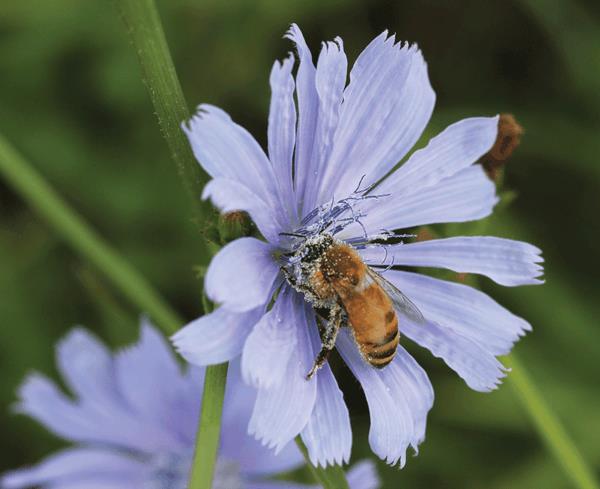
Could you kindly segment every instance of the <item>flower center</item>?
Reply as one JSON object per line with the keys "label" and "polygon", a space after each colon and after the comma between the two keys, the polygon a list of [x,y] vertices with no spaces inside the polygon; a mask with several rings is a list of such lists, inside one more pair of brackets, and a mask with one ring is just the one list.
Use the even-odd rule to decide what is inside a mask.
{"label": "flower center", "polygon": [[191,462],[191,457],[179,454],[167,453],[163,453],[153,457],[150,462],[152,469],[151,475],[144,488],[145,489],[185,489],[187,486],[187,479]]}
{"label": "flower center", "polygon": [[212,489],[243,489],[243,481],[240,473],[238,464],[231,461],[219,459],[217,462],[214,480],[213,482]]}
{"label": "flower center", "polygon": [[[189,474],[191,465],[191,456],[187,455],[168,453],[155,455],[150,462],[152,467],[151,476],[145,485],[143,489],[186,489],[188,485]],[[226,460],[218,459],[216,466],[212,489],[243,489],[243,483],[238,464],[234,462]]]}

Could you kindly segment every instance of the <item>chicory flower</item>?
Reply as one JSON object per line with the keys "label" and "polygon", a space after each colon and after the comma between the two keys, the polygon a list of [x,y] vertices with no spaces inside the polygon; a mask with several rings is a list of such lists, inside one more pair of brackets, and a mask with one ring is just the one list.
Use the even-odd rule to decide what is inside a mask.
{"label": "chicory flower", "polygon": [[[498,200],[494,185],[477,162],[495,144],[498,117],[471,117],[452,124],[411,155],[390,175],[396,164],[404,159],[423,133],[433,111],[435,95],[428,78],[426,62],[416,46],[399,43],[385,32],[374,39],[357,58],[347,79],[347,61],[340,38],[322,45],[316,66],[299,28],[293,24],[286,36],[295,43],[300,64],[293,77],[294,55],[274,64],[269,78],[272,92],[268,122],[268,155],[252,136],[218,107],[203,105],[184,128],[199,163],[212,178],[202,194],[224,212],[247,211],[265,240],[245,237],[228,244],[213,259],[205,279],[206,294],[221,307],[189,324],[172,338],[177,349],[189,361],[198,365],[217,364],[242,355],[242,377],[259,392],[249,424],[249,432],[268,446],[280,450],[299,434],[308,448],[313,463],[324,465],[349,461],[352,437],[348,410],[331,369],[326,363],[309,381],[307,376],[322,345],[316,318],[324,317],[302,273],[308,243],[328,241],[351,247],[371,269],[382,274],[422,315],[421,323],[399,313],[400,336],[408,338],[444,360],[473,389],[485,392],[495,388],[506,371],[496,357],[505,354],[531,326],[478,290],[462,284],[436,279],[400,267],[439,267],[462,273],[482,274],[505,286],[537,284],[542,271],[540,250],[527,243],[492,237],[457,237],[414,242],[402,231],[427,224],[472,221],[488,216]],[[369,406],[371,421],[369,440],[374,453],[391,464],[404,463],[408,446],[416,449],[425,436],[426,417],[435,397],[427,375],[400,342],[393,361],[380,371],[367,364],[353,340],[352,328],[342,328],[334,345],[361,384]]]}
{"label": "chicory flower", "polygon": [[[30,376],[20,388],[17,411],[36,419],[56,435],[74,444],[34,466],[5,474],[0,480],[1,489],[19,489],[37,487],[48,489],[185,489],[187,485],[200,406],[204,369],[192,367],[183,373],[163,337],[150,325],[144,324],[138,343],[114,355],[97,339],[84,329],[74,329],[57,347],[57,361],[60,372],[73,397],[64,394],[51,380],[37,373]],[[304,459],[295,444],[286,445],[277,456],[247,434],[247,426],[256,393],[241,381],[237,363],[231,363],[224,407],[221,440],[213,489],[309,489],[313,487],[279,480],[269,480],[273,475],[299,467]],[[353,489],[376,489],[380,484],[372,462],[363,461],[348,472],[348,480]]]}

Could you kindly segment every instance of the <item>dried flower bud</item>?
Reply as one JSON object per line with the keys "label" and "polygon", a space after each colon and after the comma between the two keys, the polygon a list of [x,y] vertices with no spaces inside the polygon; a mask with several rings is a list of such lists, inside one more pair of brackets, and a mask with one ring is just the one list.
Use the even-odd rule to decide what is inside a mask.
{"label": "dried flower bud", "polygon": [[520,143],[520,138],[524,131],[522,127],[516,120],[512,114],[501,114],[498,123],[498,132],[496,140],[490,151],[482,157],[481,162],[488,175],[491,179],[496,180],[499,170],[517,147]]}

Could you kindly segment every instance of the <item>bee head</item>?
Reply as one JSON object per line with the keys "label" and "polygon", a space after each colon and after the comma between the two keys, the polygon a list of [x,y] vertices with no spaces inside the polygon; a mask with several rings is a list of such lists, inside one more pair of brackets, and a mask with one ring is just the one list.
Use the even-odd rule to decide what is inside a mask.
{"label": "bee head", "polygon": [[321,259],[324,253],[334,244],[334,240],[332,236],[328,234],[322,234],[317,236],[307,239],[303,245],[301,251],[301,261],[304,263],[309,264]]}

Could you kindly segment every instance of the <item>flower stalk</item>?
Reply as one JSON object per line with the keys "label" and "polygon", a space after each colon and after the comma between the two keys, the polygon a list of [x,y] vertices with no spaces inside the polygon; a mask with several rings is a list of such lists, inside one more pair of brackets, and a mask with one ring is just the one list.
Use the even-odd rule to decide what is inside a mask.
{"label": "flower stalk", "polygon": [[207,368],[204,383],[204,392],[192,467],[189,480],[189,489],[202,489],[211,487],[214,476],[216,460],[215,454],[218,450],[221,426],[221,417],[225,392],[228,364],[224,363]]}
{"label": "flower stalk", "polygon": [[[199,196],[206,181],[207,177],[195,160],[187,140],[180,128],[181,123],[189,119],[190,114],[173,63],[157,9],[153,0],[113,0],[120,14],[139,59],[143,74],[143,80],[149,91],[158,119],[161,130],[169,146],[179,174],[194,206],[196,217],[201,229],[206,228],[206,217]],[[189,489],[211,489],[218,448],[222,406],[224,397],[227,368],[226,364],[207,367],[205,381],[201,414],[194,458],[189,485]],[[336,469],[325,469],[314,472],[316,480],[324,487],[328,488],[326,475]],[[340,467],[336,479],[340,482],[335,486],[344,489],[347,485],[344,474]]]}
{"label": "flower stalk", "polygon": [[[191,201],[197,223],[201,229],[205,227],[203,205],[199,197],[207,177],[195,160],[189,145],[180,128],[182,122],[189,119],[190,114],[175,69],[158,12],[153,0],[114,0],[136,52],[141,66],[143,81],[147,88],[155,110],[160,128],[166,140],[179,175]],[[216,463],[227,369],[227,365],[207,367],[206,373],[201,414],[189,487],[193,489],[210,489]]]}
{"label": "flower stalk", "polygon": [[153,0],[113,0],[119,12],[139,60],[142,72],[142,79],[148,90],[158,121],[160,129],[168,145],[178,173],[190,199],[197,222],[202,227],[206,213],[200,197],[203,186],[207,183],[207,176],[197,163],[181,128],[181,124],[191,116],[179,82],[161,23],[159,15]]}

